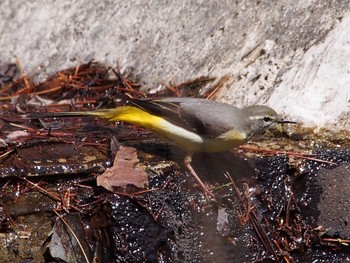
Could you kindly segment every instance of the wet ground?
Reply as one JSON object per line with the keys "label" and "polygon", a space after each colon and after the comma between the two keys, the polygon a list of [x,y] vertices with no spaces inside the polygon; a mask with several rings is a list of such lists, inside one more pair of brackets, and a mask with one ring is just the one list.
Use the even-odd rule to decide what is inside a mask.
{"label": "wet ground", "polygon": [[[18,75],[12,67],[2,68],[1,120],[0,207],[0,262],[350,262],[350,190],[350,152],[348,148],[348,133],[344,132],[335,135],[326,131],[315,132],[297,127],[283,127],[260,136],[241,149],[217,154],[196,154],[193,159],[193,167],[205,183],[210,186],[218,202],[207,200],[183,164],[184,153],[175,147],[162,143],[147,131],[125,124],[115,124],[92,118],[78,118],[29,120],[21,117],[23,113],[40,111],[85,110],[97,107],[113,107],[123,104],[120,93],[125,91],[140,97],[139,86],[117,70],[106,69],[95,62],[60,72],[43,83],[35,84]],[[121,186],[125,178],[107,176],[109,190],[96,181],[106,169],[127,161],[131,161],[128,167],[115,169],[133,178],[143,171],[147,174],[147,190],[131,185]],[[180,87],[189,89],[198,88],[201,80]],[[125,146],[135,150],[136,156],[125,152]],[[145,182],[137,177],[134,182]]]}

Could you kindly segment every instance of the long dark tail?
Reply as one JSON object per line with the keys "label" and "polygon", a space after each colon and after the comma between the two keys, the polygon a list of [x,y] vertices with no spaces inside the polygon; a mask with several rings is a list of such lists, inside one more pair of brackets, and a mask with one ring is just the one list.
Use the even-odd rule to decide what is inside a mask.
{"label": "long dark tail", "polygon": [[92,115],[90,111],[79,111],[75,112],[35,112],[22,115],[23,118],[30,119],[39,119],[46,118],[65,117],[77,117],[90,116]]}
{"label": "long dark tail", "polygon": [[88,111],[66,112],[59,112],[37,113],[31,113],[22,115],[23,118],[32,119],[52,118],[59,117],[74,117],[91,116],[103,118],[109,121],[124,121],[138,125],[143,126],[143,124],[148,122],[148,120],[151,116],[150,114],[134,106],[122,106],[118,107],[109,109],[100,109],[93,111]]}

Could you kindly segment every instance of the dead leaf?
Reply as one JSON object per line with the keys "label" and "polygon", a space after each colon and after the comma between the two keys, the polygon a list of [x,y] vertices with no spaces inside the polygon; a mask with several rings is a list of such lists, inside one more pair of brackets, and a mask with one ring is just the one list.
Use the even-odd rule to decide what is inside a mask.
{"label": "dead leaf", "polygon": [[120,146],[115,158],[114,162],[112,167],[108,169],[101,175],[97,177],[97,185],[105,188],[108,190],[113,191],[114,188],[120,187],[124,188],[129,185],[133,185],[139,188],[148,188],[148,177],[145,171],[145,167],[139,163],[139,159],[137,157],[137,151],[135,148],[131,147]]}

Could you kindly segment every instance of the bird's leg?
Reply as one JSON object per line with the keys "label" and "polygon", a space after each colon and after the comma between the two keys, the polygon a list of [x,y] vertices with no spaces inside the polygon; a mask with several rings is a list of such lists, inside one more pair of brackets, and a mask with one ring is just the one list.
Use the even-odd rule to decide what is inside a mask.
{"label": "bird's leg", "polygon": [[209,190],[201,180],[194,170],[191,165],[192,157],[191,155],[187,155],[184,160],[184,163],[187,168],[191,173],[204,192],[207,199],[209,200],[208,195],[216,200],[216,198],[214,194]]}

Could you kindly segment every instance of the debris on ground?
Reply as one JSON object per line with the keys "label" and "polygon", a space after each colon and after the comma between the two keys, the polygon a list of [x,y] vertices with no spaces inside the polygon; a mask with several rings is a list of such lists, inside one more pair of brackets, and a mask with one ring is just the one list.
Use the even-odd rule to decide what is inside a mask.
{"label": "debris on ground", "polygon": [[[183,151],[157,140],[149,131],[124,123],[109,123],[102,119],[87,117],[36,119],[22,118],[25,113],[89,110],[117,107],[125,103],[123,93],[139,98],[147,96],[138,82],[120,72],[119,67],[109,68],[92,61],[58,72],[41,83],[33,83],[19,64],[0,64],[0,150],[1,201],[0,206],[0,262],[251,262],[346,262],[350,260],[349,185],[350,156],[348,134],[344,131],[338,137],[328,131],[315,134],[300,127],[276,130],[256,138],[250,144],[230,152],[194,155],[192,166],[217,197],[217,202],[208,202],[196,183],[183,166]],[[214,79],[204,76],[178,85],[163,84],[164,90],[152,96],[169,95],[180,96],[197,95],[200,87]],[[212,98],[220,84],[207,93]]]}

